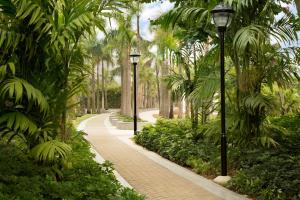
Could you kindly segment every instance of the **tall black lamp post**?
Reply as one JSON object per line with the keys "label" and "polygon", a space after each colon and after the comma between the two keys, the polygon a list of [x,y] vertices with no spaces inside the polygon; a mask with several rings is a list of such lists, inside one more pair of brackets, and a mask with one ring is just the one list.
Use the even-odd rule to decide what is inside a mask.
{"label": "tall black lamp post", "polygon": [[221,175],[223,176],[227,176],[227,144],[226,137],[225,116],[225,83],[224,56],[224,36],[226,29],[230,24],[232,20],[232,16],[234,12],[235,11],[231,8],[221,3],[222,4],[219,4],[211,11],[213,18],[214,23],[218,30],[220,41],[220,66],[221,88]]}
{"label": "tall black lamp post", "polygon": [[133,48],[131,53],[130,56],[131,63],[133,64],[134,70],[134,117],[134,135],[138,134],[137,133],[137,84],[136,77],[137,65],[139,61],[140,55],[140,54],[137,48]]}

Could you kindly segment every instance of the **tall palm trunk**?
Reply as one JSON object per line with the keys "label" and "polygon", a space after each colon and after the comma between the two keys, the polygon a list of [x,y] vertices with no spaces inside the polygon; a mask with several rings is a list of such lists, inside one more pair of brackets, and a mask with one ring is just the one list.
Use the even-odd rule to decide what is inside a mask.
{"label": "tall palm trunk", "polygon": [[[137,86],[137,109],[145,107],[143,106],[144,90],[144,82],[143,84],[141,80],[140,82],[140,73],[137,73],[136,75],[136,79],[139,86],[138,88]],[[138,9],[138,11],[137,16],[137,32],[138,46],[139,50],[141,48],[141,44],[140,27],[140,14]],[[139,10],[140,8],[140,4],[141,3],[137,2],[138,4],[138,8]],[[138,71],[138,72],[142,70],[141,69],[139,66]],[[139,113],[138,109],[137,112],[138,113]]]}
{"label": "tall palm trunk", "polygon": [[[178,118],[182,118],[183,116],[183,103],[181,97],[178,101]],[[179,59],[177,55],[177,63],[179,70],[179,74],[182,74],[182,67],[180,63],[179,65]]]}
{"label": "tall palm trunk", "polygon": [[158,106],[160,108],[161,97],[160,94],[161,94],[160,91],[160,86],[159,75],[160,71],[159,73],[159,67],[157,62],[155,65],[155,72],[157,73],[155,73],[157,88],[157,92]]}
{"label": "tall palm trunk", "polygon": [[88,92],[87,97],[87,113],[91,113],[91,110],[90,112],[91,108],[91,94],[90,90],[91,90],[89,86],[88,87],[88,91],[87,94]]}
{"label": "tall palm trunk", "polygon": [[[168,118],[169,117],[170,107],[170,96],[169,91],[167,87],[167,83],[163,80],[161,80],[161,99],[159,115],[163,117]],[[167,57],[168,54],[166,54],[165,59],[164,65],[162,65],[161,74],[162,78],[167,77],[169,73]]]}
{"label": "tall palm trunk", "polygon": [[170,101],[170,107],[169,118],[172,119],[174,118],[174,104],[173,106],[174,100],[174,94],[172,91]]}
{"label": "tall palm trunk", "polygon": [[183,108],[182,101],[183,100],[179,99],[177,105],[178,103],[178,118],[183,118]]}
{"label": "tall palm trunk", "polygon": [[[108,104],[107,89],[106,84],[108,84],[107,81],[108,80],[106,76],[105,78],[105,90],[104,88],[105,92],[105,101],[104,99],[105,105],[105,110],[108,110]],[[109,68],[111,64],[112,66],[112,64],[110,61],[109,64],[108,62],[106,66],[107,68],[107,72],[109,72]]]}
{"label": "tall palm trunk", "polygon": [[297,8],[298,16],[300,13],[300,0],[295,0],[295,3]]}
{"label": "tall palm trunk", "polygon": [[[192,126],[195,130],[198,126],[198,114],[199,110],[195,103],[193,103],[195,102],[191,103],[191,114],[192,122]],[[199,73],[196,71],[198,70],[197,63],[197,56],[196,43],[194,43],[193,48],[194,65],[194,70],[195,74]],[[194,79],[193,84],[195,87],[197,80],[197,79]],[[191,93],[193,91],[190,91],[190,95]]]}
{"label": "tall palm trunk", "polygon": [[[139,87],[138,88],[137,101],[138,105],[137,103],[138,108],[144,108],[144,103],[145,97],[144,95],[145,83],[140,82],[142,81],[137,81]],[[137,80],[139,79],[139,75],[137,75]]]}
{"label": "tall palm trunk", "polygon": [[92,81],[91,79],[92,91],[91,106],[92,108],[91,113],[95,113],[96,108],[95,99],[96,101],[95,95],[96,97],[95,92],[95,87],[96,83],[95,78],[95,66],[93,66],[92,71]]}
{"label": "tall palm trunk", "polygon": [[146,108],[147,108],[147,82],[145,82],[145,84],[143,86],[143,97],[142,104],[140,105],[144,105],[141,107]]}
{"label": "tall palm trunk", "polygon": [[104,73],[104,61],[102,58],[102,67],[101,65],[102,69],[102,77],[101,75],[102,79],[102,88],[101,93],[102,99],[101,103],[102,101],[101,106],[101,112],[104,112],[105,108],[105,102],[104,104],[105,98],[105,87],[104,83],[105,85],[104,76],[105,76]]}
{"label": "tall palm trunk", "polygon": [[[174,102],[174,99],[175,97],[173,92],[171,90],[170,95],[170,106],[169,117],[170,119],[174,118],[174,104],[173,106]],[[173,65],[172,53],[173,52],[169,51],[169,67],[171,68],[175,67]]]}
{"label": "tall palm trunk", "polygon": [[239,60],[238,56],[234,53],[235,54],[231,55],[231,59],[233,62],[235,68],[236,74],[236,103],[237,110],[240,111],[240,103],[241,95],[240,86],[241,72]]}
{"label": "tall palm trunk", "polygon": [[130,47],[128,44],[128,46],[125,50],[126,54],[122,56],[122,74],[121,79],[122,77],[121,98],[121,114],[123,115],[130,116],[132,115],[131,102],[131,66],[129,62]]}
{"label": "tall palm trunk", "polygon": [[100,90],[100,82],[99,75],[100,77],[99,70],[100,60],[98,61],[96,67],[97,65],[97,82],[96,97],[96,101],[97,107],[96,105],[97,113],[101,112],[100,111],[100,92],[99,94]]}
{"label": "tall palm trunk", "polygon": [[186,105],[185,112],[185,117],[188,118],[190,117],[190,105],[189,101],[185,99],[185,107]]}

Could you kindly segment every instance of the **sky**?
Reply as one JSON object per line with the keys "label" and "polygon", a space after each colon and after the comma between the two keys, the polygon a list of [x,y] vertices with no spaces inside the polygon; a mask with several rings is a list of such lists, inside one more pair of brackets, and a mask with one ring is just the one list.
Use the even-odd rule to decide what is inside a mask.
{"label": "sky", "polygon": [[[142,9],[142,11],[140,17],[140,33],[142,38],[146,40],[151,41],[154,39],[155,33],[150,31],[150,20],[153,20],[158,18],[158,17],[172,9],[174,7],[174,3],[170,3],[169,0],[164,0],[163,2],[159,2],[161,1],[145,4],[143,4]],[[297,11],[295,5],[282,3],[282,6],[287,7],[293,14],[297,13]],[[115,20],[111,20],[110,24],[107,21],[107,27],[110,27],[110,29],[115,29],[117,28],[117,24]],[[100,40],[104,38],[106,36],[101,32],[100,31],[97,35],[97,39]],[[137,25],[136,24],[136,19],[135,17],[132,21],[133,30],[136,30]],[[283,13],[282,13],[277,16],[278,19],[282,17]]]}
{"label": "sky", "polygon": [[[146,40],[151,41],[154,39],[154,34],[150,29],[150,20],[153,20],[158,18],[158,17],[172,9],[174,6],[174,4],[169,2],[170,1],[166,0],[162,2],[156,2],[145,4],[143,4],[142,9],[142,11],[140,17],[140,33],[142,38]],[[115,29],[117,28],[117,24],[115,20],[111,20],[111,23],[107,23],[107,27],[111,27],[111,29]],[[97,39],[100,40],[104,38],[105,37],[103,33],[100,31],[97,35]],[[137,25],[136,22],[136,18],[132,19],[133,30],[136,30]]]}
{"label": "sky", "polygon": [[[162,3],[160,2],[156,2],[148,4],[144,4],[143,7],[140,17],[141,36],[145,39],[150,41],[154,39],[154,33],[151,32],[150,27],[150,20],[153,20],[158,18],[158,17],[172,9],[174,6],[174,4],[166,0]],[[136,20],[134,20],[133,27],[136,27]]]}

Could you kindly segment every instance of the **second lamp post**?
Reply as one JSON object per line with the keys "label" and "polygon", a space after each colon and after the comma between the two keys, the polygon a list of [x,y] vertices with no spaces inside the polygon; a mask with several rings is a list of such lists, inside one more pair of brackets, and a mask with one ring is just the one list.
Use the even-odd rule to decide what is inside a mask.
{"label": "second lamp post", "polygon": [[221,96],[221,175],[223,176],[227,176],[227,144],[226,137],[225,116],[225,74],[224,59],[225,61],[224,54],[224,35],[227,27],[231,24],[232,16],[234,12],[235,11],[231,8],[223,4],[218,4],[211,12],[213,16],[213,19],[214,23],[217,28],[219,33],[220,43],[220,66],[221,88],[221,92],[220,90]]}
{"label": "second lamp post", "polygon": [[133,64],[134,70],[134,86],[134,116],[133,114],[134,122],[134,135],[138,134],[137,133],[137,79],[136,75],[137,71],[137,65],[139,61],[140,55],[140,54],[137,48],[133,48],[133,49],[130,55],[130,59],[132,64]]}

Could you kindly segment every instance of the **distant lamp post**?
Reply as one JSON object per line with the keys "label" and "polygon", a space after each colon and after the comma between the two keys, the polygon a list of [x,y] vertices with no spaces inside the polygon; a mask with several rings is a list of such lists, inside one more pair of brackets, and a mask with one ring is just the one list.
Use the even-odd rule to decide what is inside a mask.
{"label": "distant lamp post", "polygon": [[224,35],[227,27],[231,24],[232,18],[234,11],[232,8],[225,5],[221,3],[216,6],[211,12],[215,26],[217,27],[219,33],[220,43],[220,66],[221,88],[221,175],[223,176],[227,176],[227,144],[226,137],[225,116],[225,82],[224,55]]}
{"label": "distant lamp post", "polygon": [[140,54],[137,48],[133,48],[131,53],[130,56],[131,63],[133,64],[134,70],[134,117],[134,135],[138,134],[137,133],[137,84],[136,77],[137,65],[139,61],[141,55]]}

